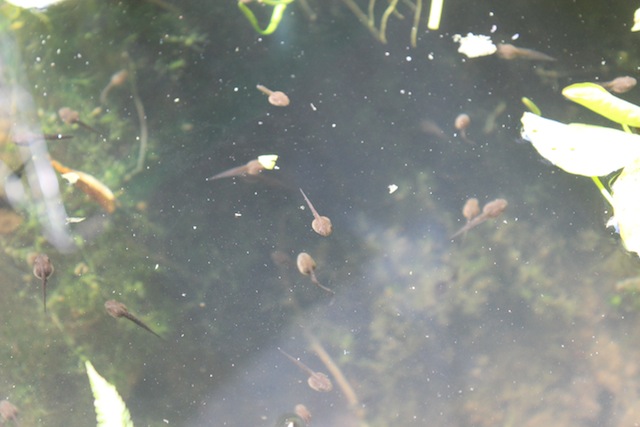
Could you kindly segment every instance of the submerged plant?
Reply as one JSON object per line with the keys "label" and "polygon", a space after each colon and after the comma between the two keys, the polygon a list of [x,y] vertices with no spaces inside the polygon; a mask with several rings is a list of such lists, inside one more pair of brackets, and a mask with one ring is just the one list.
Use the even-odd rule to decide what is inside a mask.
{"label": "submerged plant", "polygon": [[[640,254],[640,205],[637,201],[637,192],[640,187],[640,136],[631,133],[630,126],[636,127],[640,126],[640,107],[612,95],[601,86],[593,83],[577,83],[564,88],[562,92],[565,97],[623,126],[624,132],[611,128],[576,123],[566,124],[543,118],[536,114],[525,112],[521,120],[523,125],[522,134],[523,138],[531,142],[539,153],[553,164],[570,173],[590,177],[613,208],[614,216],[610,223],[616,226],[627,250]],[[623,168],[621,174],[611,187],[611,191],[607,190],[599,178],[610,174]]]}
{"label": "submerged plant", "polygon": [[90,361],[86,361],[85,364],[87,373],[94,398],[94,404],[96,412],[97,423],[97,427],[133,427],[130,414],[123,400],[115,387],[103,378],[94,368]]}

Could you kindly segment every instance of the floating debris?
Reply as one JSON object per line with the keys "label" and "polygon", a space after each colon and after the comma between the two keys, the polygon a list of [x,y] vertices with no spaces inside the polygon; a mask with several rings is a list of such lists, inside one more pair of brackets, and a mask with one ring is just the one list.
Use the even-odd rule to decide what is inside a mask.
{"label": "floating debris", "polygon": [[113,213],[116,208],[116,201],[115,196],[109,188],[94,177],[86,173],[68,168],[55,160],[50,160],[54,169],[59,172],[64,179],[81,190],[100,205],[107,213]]}
{"label": "floating debris", "polygon": [[492,41],[490,37],[483,35],[475,35],[469,32],[465,37],[458,34],[453,35],[453,41],[460,44],[458,52],[463,54],[470,58],[492,55],[497,51],[497,46]]}

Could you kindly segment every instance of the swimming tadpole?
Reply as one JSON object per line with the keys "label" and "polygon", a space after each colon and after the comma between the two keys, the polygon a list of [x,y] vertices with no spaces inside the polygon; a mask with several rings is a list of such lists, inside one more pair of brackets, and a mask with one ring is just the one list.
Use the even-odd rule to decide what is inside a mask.
{"label": "swimming tadpole", "polygon": [[621,76],[607,82],[598,83],[607,90],[611,92],[618,93],[623,93],[627,92],[637,85],[637,81],[634,77],[626,76]]}
{"label": "swimming tadpole", "polygon": [[102,89],[99,99],[102,104],[106,104],[107,98],[111,90],[116,87],[123,85],[126,81],[129,75],[129,73],[126,69],[122,69],[112,75],[108,84]]}
{"label": "swimming tadpole", "polygon": [[278,91],[273,91],[264,86],[260,84],[256,86],[257,89],[268,96],[268,100],[271,105],[281,107],[285,107],[289,105],[290,101],[288,97],[284,92]]}
{"label": "swimming tadpole", "polygon": [[323,392],[329,392],[334,388],[331,381],[326,374],[320,372],[316,372],[303,363],[297,359],[290,355],[280,348],[278,350],[301,369],[309,375],[308,382],[309,387],[316,391]]}
{"label": "swimming tadpole", "polygon": [[317,286],[329,293],[335,295],[334,291],[320,284],[315,275],[316,263],[314,259],[306,252],[302,252],[298,254],[296,262],[299,272],[304,275],[309,276],[312,282]]}
{"label": "swimming tadpole", "polygon": [[469,198],[465,203],[462,210],[463,215],[469,223],[472,219],[480,214],[479,202],[477,198]]}
{"label": "swimming tadpole", "polygon": [[525,60],[548,61],[555,61],[556,59],[546,54],[530,49],[517,47],[513,45],[509,44],[497,44],[497,50],[495,54],[499,57],[503,59],[510,60]]}
{"label": "swimming tadpole", "polygon": [[7,400],[2,400],[0,403],[0,418],[2,423],[6,423],[12,420],[18,426],[18,419],[19,411],[17,407]]}
{"label": "swimming tadpole", "polygon": [[255,159],[250,161],[244,165],[232,168],[212,176],[205,180],[208,181],[231,177],[254,176],[259,175],[264,169],[268,170],[277,169],[276,164],[279,155],[262,155]]}
{"label": "swimming tadpole", "polygon": [[465,113],[462,113],[457,116],[454,122],[454,126],[459,132],[461,139],[467,143],[474,144],[473,140],[469,139],[466,132],[471,123],[471,119],[469,115]]}
{"label": "swimming tadpole", "polygon": [[155,332],[139,319],[128,311],[127,307],[122,303],[118,301],[114,300],[109,300],[105,302],[105,308],[109,315],[115,318],[119,318],[123,317],[129,320],[161,339],[164,340],[164,338]]}
{"label": "swimming tadpole", "polygon": [[332,225],[331,221],[328,217],[319,215],[318,213],[302,189],[300,190],[306,202],[314,217],[314,219],[312,222],[312,229],[318,234],[324,237],[331,235],[332,231]]}
{"label": "swimming tadpole", "polygon": [[454,234],[450,237],[453,239],[459,235],[464,233],[489,219],[495,218],[501,215],[509,204],[505,199],[496,199],[484,205],[481,213],[473,218],[467,222],[467,224],[460,229]]}
{"label": "swimming tadpole", "polygon": [[101,136],[102,134],[98,130],[82,121],[80,118],[79,112],[68,107],[63,107],[58,110],[58,114],[60,118],[64,123],[69,125],[76,124],[84,128]]}
{"label": "swimming tadpole", "polygon": [[46,289],[48,278],[54,273],[54,268],[49,257],[45,254],[38,254],[33,261],[33,272],[34,276],[42,281],[44,311],[46,312]]}

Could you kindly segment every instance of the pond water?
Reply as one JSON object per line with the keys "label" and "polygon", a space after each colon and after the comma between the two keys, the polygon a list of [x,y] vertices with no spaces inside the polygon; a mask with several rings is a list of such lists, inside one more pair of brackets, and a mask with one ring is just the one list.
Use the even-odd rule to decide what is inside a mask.
{"label": "pond water", "polygon": [[[569,83],[638,75],[638,34],[630,32],[635,5],[624,2],[445,2],[440,30],[426,30],[429,5],[424,3],[414,47],[410,37],[416,1],[400,1],[389,17],[384,44],[377,37],[388,2],[357,0],[296,0],[287,6],[274,34],[259,35],[234,2],[68,0],[39,12],[2,4],[2,156],[5,183],[1,265],[0,396],[19,408],[19,425],[92,426],[96,415],[83,361],[88,360],[121,393],[136,426],[302,426],[302,420],[282,421],[300,403],[310,411],[313,426],[632,426],[640,424],[639,262],[605,224],[612,211],[590,179],[571,175],[547,163],[520,137],[521,97],[531,98],[548,118],[613,126],[562,97],[560,90]],[[463,56],[452,36],[470,32],[551,56],[555,61]],[[498,198],[509,202],[504,212],[451,239],[466,222],[462,209],[468,198],[477,198],[481,207]],[[271,153],[278,156],[275,169],[216,179],[206,179]],[[334,232],[325,238],[312,231],[313,217],[300,188],[320,214],[331,219]],[[46,280],[47,310],[43,309],[43,273],[34,276],[32,263],[38,253],[47,254],[54,268]],[[287,93],[289,106],[273,106],[256,85]],[[295,264],[302,251],[314,258],[316,282]],[[263,29],[268,23],[273,6],[249,3]],[[321,381],[326,373],[333,390],[319,392],[308,377]],[[67,124],[57,114],[65,106],[80,115]],[[471,123],[462,131],[454,126],[459,114],[468,114]],[[125,304],[127,312],[104,309],[110,299]],[[619,96],[640,103],[637,88]],[[375,20],[367,28],[368,5]]]}

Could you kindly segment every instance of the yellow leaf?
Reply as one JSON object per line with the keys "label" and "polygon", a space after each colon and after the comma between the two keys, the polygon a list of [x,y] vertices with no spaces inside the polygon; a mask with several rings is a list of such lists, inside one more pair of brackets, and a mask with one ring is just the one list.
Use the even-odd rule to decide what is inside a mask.
{"label": "yellow leaf", "polygon": [[565,124],[538,116],[532,113],[524,112],[521,121],[523,126],[522,136],[525,140],[530,141],[539,153],[553,164],[570,173],[585,176],[603,176],[622,168],[640,158],[640,136],[609,128],[582,124]]}
{"label": "yellow leaf", "polygon": [[617,97],[610,93],[600,85],[593,83],[577,83],[566,87],[562,90],[562,94],[569,99],[617,123],[635,127],[640,127],[640,107]]}

